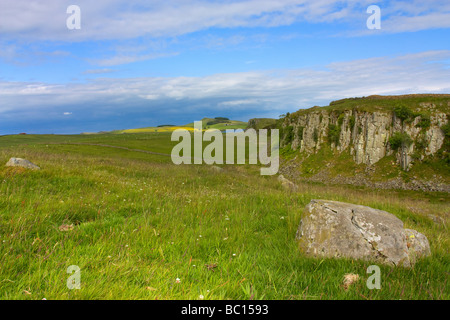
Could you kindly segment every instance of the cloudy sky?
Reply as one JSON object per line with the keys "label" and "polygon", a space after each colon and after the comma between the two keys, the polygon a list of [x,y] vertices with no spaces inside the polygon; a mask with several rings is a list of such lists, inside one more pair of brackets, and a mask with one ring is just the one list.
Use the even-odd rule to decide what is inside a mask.
{"label": "cloudy sky", "polygon": [[[450,4],[449,0],[405,1],[265,0],[96,0],[0,0],[0,134],[29,133],[75,133],[152,126],[162,124],[183,124],[206,117],[222,116],[245,121],[253,117],[272,117],[317,105],[326,105],[335,99],[376,94],[450,93]],[[367,10],[372,4],[380,7],[381,29],[368,29],[367,22],[373,12]],[[70,5],[77,5],[81,11],[78,21],[74,11],[67,10]],[[80,29],[72,28],[80,20]]]}

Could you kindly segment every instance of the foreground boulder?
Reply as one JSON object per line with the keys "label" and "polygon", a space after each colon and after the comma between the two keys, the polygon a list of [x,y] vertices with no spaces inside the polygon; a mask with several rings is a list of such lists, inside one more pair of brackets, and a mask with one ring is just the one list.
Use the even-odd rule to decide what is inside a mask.
{"label": "foreground boulder", "polygon": [[39,170],[41,168],[36,165],[25,159],[19,158],[10,158],[8,162],[7,161],[6,166],[15,167],[23,167],[23,168]]}
{"label": "foreground boulder", "polygon": [[334,201],[320,200],[313,200],[305,207],[305,215],[302,219],[296,237],[301,251],[308,255],[327,257],[344,257],[356,259],[370,260],[385,264],[408,267],[413,265],[419,258],[430,255],[430,248],[427,238],[422,234],[414,230],[404,229],[402,221],[388,212],[364,206]]}

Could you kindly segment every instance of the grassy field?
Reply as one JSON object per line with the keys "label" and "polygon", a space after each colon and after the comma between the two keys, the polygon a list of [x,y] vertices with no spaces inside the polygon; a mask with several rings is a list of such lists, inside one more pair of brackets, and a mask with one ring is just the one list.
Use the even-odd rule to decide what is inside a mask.
{"label": "grassy field", "polygon": [[[219,172],[206,165],[173,165],[168,154],[175,143],[170,141],[170,133],[159,133],[56,136],[52,135],[0,136],[0,299],[7,299],[227,299],[449,299],[449,237],[446,223],[436,223],[427,215],[432,214],[448,221],[449,194],[427,192],[389,191],[317,184],[300,184],[297,192],[286,192],[274,176],[259,176],[259,167],[244,165],[226,166]],[[301,256],[294,237],[305,206],[312,199],[330,199],[366,205],[391,212],[404,221],[405,227],[424,233],[430,241],[432,256],[420,261],[411,269],[381,266],[381,290],[369,290],[366,286],[368,261],[316,259]],[[42,168],[39,172],[3,166],[10,157],[26,158]],[[67,289],[67,267],[77,265],[81,271],[81,289]],[[343,278],[346,273],[358,273],[361,279],[347,290],[343,288]]]}

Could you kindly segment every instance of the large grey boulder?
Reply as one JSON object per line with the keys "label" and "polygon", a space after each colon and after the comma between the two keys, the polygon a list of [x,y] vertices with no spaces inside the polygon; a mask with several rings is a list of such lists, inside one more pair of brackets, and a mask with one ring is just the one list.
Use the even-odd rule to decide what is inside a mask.
{"label": "large grey boulder", "polygon": [[39,170],[40,168],[40,167],[36,165],[25,159],[19,158],[10,158],[8,162],[7,161],[6,166],[15,167],[23,167],[29,169]]}
{"label": "large grey boulder", "polygon": [[343,257],[375,261],[389,265],[409,267],[415,263],[418,258],[429,255],[430,251],[428,240],[425,236],[417,231],[403,228],[403,222],[388,212],[364,206],[334,201],[322,200],[312,200],[305,209],[305,214],[299,226],[296,237],[301,251],[310,256],[335,257]]}

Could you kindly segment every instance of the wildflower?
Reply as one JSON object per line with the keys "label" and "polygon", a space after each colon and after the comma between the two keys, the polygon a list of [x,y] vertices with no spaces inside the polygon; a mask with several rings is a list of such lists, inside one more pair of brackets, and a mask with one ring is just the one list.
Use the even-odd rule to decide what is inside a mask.
{"label": "wildflower", "polygon": [[180,283],[182,281],[178,278],[177,277],[175,282],[177,283]]}
{"label": "wildflower", "polygon": [[203,295],[199,295],[199,299],[203,300],[204,298],[204,296]]}

